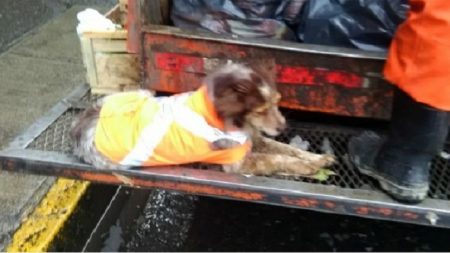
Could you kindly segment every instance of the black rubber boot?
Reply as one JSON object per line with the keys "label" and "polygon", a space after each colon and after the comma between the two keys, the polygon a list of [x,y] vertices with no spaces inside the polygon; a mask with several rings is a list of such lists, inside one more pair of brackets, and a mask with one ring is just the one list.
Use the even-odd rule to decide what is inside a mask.
{"label": "black rubber boot", "polygon": [[396,200],[407,203],[418,203],[425,199],[429,188],[429,173],[431,160],[442,150],[448,132],[449,120],[449,113],[438,110],[417,102],[400,90],[395,90],[391,127],[387,139],[372,132],[366,132],[350,140],[349,145],[349,151],[350,159],[362,173],[375,178],[379,181],[381,188]]}

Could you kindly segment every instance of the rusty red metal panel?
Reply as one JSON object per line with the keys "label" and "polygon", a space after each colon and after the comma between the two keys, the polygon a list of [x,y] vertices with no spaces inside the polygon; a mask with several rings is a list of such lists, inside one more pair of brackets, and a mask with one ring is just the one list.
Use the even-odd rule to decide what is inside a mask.
{"label": "rusty red metal panel", "polygon": [[144,86],[158,91],[178,93],[193,90],[201,85],[205,72],[210,69],[211,65],[229,60],[238,61],[245,61],[249,59],[275,60],[278,70],[278,85],[282,98],[280,105],[287,108],[299,110],[328,113],[337,115],[383,119],[388,119],[390,114],[392,95],[390,87],[376,74],[381,72],[383,61],[363,58],[342,57],[330,54],[293,51],[289,48],[281,49],[266,48],[258,46],[235,44],[225,41],[210,40],[201,38],[185,38],[171,34],[160,34],[163,27],[159,26],[158,30],[153,33],[151,29],[145,29],[144,48],[144,67],[145,75]]}
{"label": "rusty red metal panel", "polygon": [[305,85],[326,85],[326,84],[342,86],[348,88],[363,88],[363,83],[364,81],[362,77],[356,74],[344,71],[337,70],[333,70],[317,68],[310,68],[303,66],[287,66],[277,65],[277,81],[280,83],[290,84]]}
{"label": "rusty red metal panel", "polygon": [[278,70],[278,82],[280,91],[283,97],[281,106],[293,109],[317,112],[323,112],[337,115],[383,119],[389,119],[390,115],[392,95],[390,87],[379,77],[382,69],[383,61],[372,57],[364,58],[363,54],[351,52],[345,55],[346,49],[330,49],[326,47],[312,50],[303,50],[301,43],[288,43],[281,41],[266,41],[258,44],[244,38],[239,39],[210,34],[199,34],[164,26],[156,26],[142,23],[146,20],[143,9],[147,8],[149,1],[139,0],[128,0],[128,41],[127,45],[129,52],[139,54],[144,87],[160,91],[176,93],[193,90],[201,85],[204,72],[212,67],[204,59],[213,59],[223,63],[227,60],[242,61],[250,59],[275,60]]}
{"label": "rusty red metal panel", "polygon": [[[353,73],[343,71],[314,68],[302,66],[289,66],[277,65],[277,83],[304,85],[325,85],[327,84],[336,85],[348,88],[363,88],[363,78]],[[156,52],[154,55],[156,69],[161,70],[177,72],[185,72],[205,74],[205,69],[204,65],[208,65],[208,62],[219,62],[221,59],[216,59],[204,58],[181,54],[160,52]]]}
{"label": "rusty red metal panel", "polygon": [[168,53],[155,53],[154,55],[157,69],[164,70],[179,72],[187,72],[200,73],[204,73],[204,59],[202,58],[178,54]]}
{"label": "rusty red metal panel", "polygon": [[127,25],[126,29],[128,30],[127,37],[127,52],[136,54],[140,53],[140,51],[141,39],[140,41],[141,35],[141,27],[140,18],[138,14],[139,13],[140,5],[140,0],[128,0],[127,19]]}

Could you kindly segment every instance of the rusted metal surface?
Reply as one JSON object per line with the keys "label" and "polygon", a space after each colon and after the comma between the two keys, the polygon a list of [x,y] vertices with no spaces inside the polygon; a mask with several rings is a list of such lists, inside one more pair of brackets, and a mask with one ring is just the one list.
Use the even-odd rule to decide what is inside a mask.
{"label": "rusted metal surface", "polygon": [[249,59],[275,60],[277,67],[277,79],[282,97],[281,106],[293,109],[329,113],[338,115],[384,119],[388,119],[390,115],[392,95],[389,85],[379,76],[384,63],[383,55],[370,53],[354,50],[316,46],[270,40],[236,39],[221,35],[198,34],[162,26],[147,25],[143,29],[144,38],[143,45],[144,83],[145,87],[159,91],[178,93],[195,89],[200,85],[206,72],[219,63],[223,63],[229,60],[236,61],[245,61]]}
{"label": "rusted metal surface", "polygon": [[23,151],[12,150],[1,152],[1,169],[11,171],[18,171],[48,175],[53,175],[75,179],[80,179],[102,183],[124,185],[123,178],[127,178],[127,185],[140,188],[155,188],[178,191],[186,193],[262,203],[327,212],[388,220],[443,227],[450,227],[450,206],[448,201],[442,201],[427,199],[422,205],[412,206],[399,204],[392,201],[380,193],[368,190],[352,190],[322,185],[316,185],[300,182],[258,177],[247,177],[214,171],[202,170],[181,167],[177,168],[155,168],[144,171],[136,170],[122,171],[96,170],[87,165],[79,163],[70,156],[57,153],[27,150]]}
{"label": "rusted metal surface", "polygon": [[183,31],[173,27],[157,25],[161,23],[159,16],[154,13],[150,15],[151,11],[158,12],[159,0],[129,0],[128,22],[129,26],[128,39],[128,50],[133,53],[139,53],[144,87],[159,91],[175,93],[193,90],[200,85],[205,72],[218,64],[228,60],[239,61],[245,61],[249,59],[262,59],[273,60],[277,63],[279,89],[282,95],[281,106],[292,109],[327,113],[346,116],[363,117],[381,119],[389,119],[390,115],[392,95],[390,87],[381,77],[381,72],[384,61],[384,54],[342,48],[303,44],[277,40],[237,38],[233,36]]}
{"label": "rusted metal surface", "polygon": [[[450,191],[447,186],[450,179],[450,162],[441,157],[435,159],[431,173],[431,187],[429,195],[425,202],[417,206],[410,206],[397,203],[376,189],[374,181],[362,175],[349,165],[346,156],[346,143],[351,136],[358,133],[358,129],[328,126],[306,123],[291,124],[291,130],[280,136],[278,140],[287,142],[297,135],[310,142],[311,151],[320,152],[326,138],[338,159],[338,163],[332,169],[338,174],[326,181],[320,182],[302,178],[294,179],[290,178],[252,177],[224,173],[209,166],[188,166],[127,170],[96,170],[88,165],[81,163],[71,155],[68,134],[71,121],[80,111],[77,105],[96,98],[82,92],[86,88],[82,88],[69,99],[65,99],[53,108],[44,118],[24,133],[7,149],[0,152],[0,169],[4,170],[57,176],[75,179],[79,179],[108,184],[125,185],[138,188],[155,188],[178,191],[192,194],[254,202],[342,214],[443,227],[450,227]],[[448,142],[445,151],[449,152],[450,144]],[[76,96],[81,101],[73,101]]]}
{"label": "rusted metal surface", "polygon": [[[341,126],[330,125],[331,122],[326,123],[317,121],[323,120],[323,116],[312,118],[304,114],[300,114],[293,111],[285,111],[286,118],[291,119],[288,127],[276,140],[288,143],[296,136],[300,136],[305,141],[309,142],[309,150],[320,153],[325,152],[333,152],[337,157],[337,163],[330,168],[337,173],[327,180],[319,183],[321,184],[350,189],[376,189],[376,182],[358,172],[349,162],[347,156],[347,144],[350,138],[364,129],[349,126],[350,122],[345,122],[342,118],[338,118]],[[67,154],[71,154],[71,148],[69,136],[69,132],[71,124],[74,119],[81,111],[77,106],[80,103],[74,103],[74,107],[63,109],[67,111],[62,113],[58,112],[59,117],[50,117],[56,120],[52,123],[42,132],[26,146],[18,146],[18,148],[23,148],[36,150],[57,152]],[[431,177],[431,182],[429,194],[429,198],[444,200],[450,200],[450,190],[447,183],[450,179],[450,161],[443,156],[439,156],[432,162]],[[293,180],[316,184],[319,182],[306,178],[286,178],[289,180]],[[210,165],[195,164],[194,167],[200,169],[221,169]],[[96,98],[88,94],[82,97],[83,103]],[[384,124],[377,127],[373,126],[369,129],[378,131],[383,129]],[[450,149],[450,142],[448,142],[444,151],[449,153]],[[128,184],[127,178],[120,177],[125,184]],[[40,126],[31,127],[32,130]]]}
{"label": "rusted metal surface", "polygon": [[[276,65],[277,73],[277,83],[317,86],[321,86],[324,84],[329,84],[336,85],[348,88],[364,88],[364,79],[355,74],[343,71],[330,70],[319,68],[310,68],[303,66],[290,66]],[[160,70],[175,72],[183,72],[204,74],[216,66],[220,63],[225,63],[226,60],[206,58],[170,53],[158,53],[156,52],[152,54],[155,60],[155,67]]]}
{"label": "rusted metal surface", "polygon": [[128,3],[126,29],[128,30],[127,37],[127,50],[129,53],[133,53],[137,54],[140,53],[141,29],[140,15],[138,15],[140,8],[141,0],[128,0]]}
{"label": "rusted metal surface", "polygon": [[[210,62],[243,61],[247,59],[262,59],[275,60],[277,65],[279,89],[283,96],[281,106],[292,109],[321,112],[347,116],[387,119],[390,117],[392,94],[389,86],[380,77],[384,59],[383,54],[350,49],[303,44],[269,39],[246,39],[231,36],[183,31],[172,27],[156,25],[161,23],[157,17],[161,16],[154,13],[150,16],[150,11],[157,12],[161,10],[153,6],[160,6],[159,0],[129,0],[128,23],[128,51],[134,53],[138,53],[140,57],[143,80],[143,86],[159,91],[176,93],[192,90],[199,86]],[[174,55],[178,55],[178,67],[167,69],[167,64],[174,64]],[[164,53],[172,54],[172,58],[161,59]]]}

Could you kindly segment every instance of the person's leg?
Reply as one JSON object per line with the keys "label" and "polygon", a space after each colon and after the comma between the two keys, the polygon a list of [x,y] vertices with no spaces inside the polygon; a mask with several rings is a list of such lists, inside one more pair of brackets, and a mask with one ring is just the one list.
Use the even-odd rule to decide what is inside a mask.
{"label": "person's leg", "polygon": [[392,197],[400,201],[412,203],[420,202],[426,197],[429,186],[429,172],[431,160],[441,151],[445,142],[449,126],[449,114],[445,112],[417,102],[404,92],[396,89],[395,93],[390,131],[387,137],[381,137],[372,132],[366,132],[350,140],[349,145],[349,156],[361,173],[374,177],[380,182],[380,186]]}

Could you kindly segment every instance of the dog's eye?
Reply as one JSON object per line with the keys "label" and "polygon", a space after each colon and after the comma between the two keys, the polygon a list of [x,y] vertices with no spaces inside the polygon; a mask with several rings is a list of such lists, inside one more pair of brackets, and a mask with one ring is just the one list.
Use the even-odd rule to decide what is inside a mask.
{"label": "dog's eye", "polygon": [[281,95],[278,93],[277,93],[273,100],[273,103],[278,104],[281,99]]}
{"label": "dog's eye", "polygon": [[256,114],[259,115],[266,115],[268,111],[269,110],[266,109],[262,110],[256,111]]}
{"label": "dog's eye", "polygon": [[266,104],[257,108],[255,108],[254,112],[257,114],[262,115],[266,114],[269,109],[270,105],[268,104]]}

